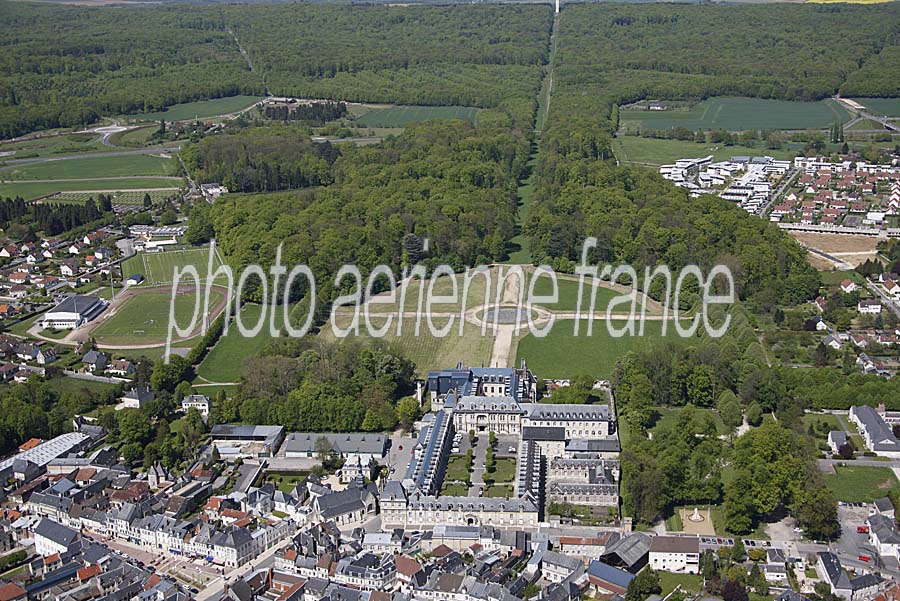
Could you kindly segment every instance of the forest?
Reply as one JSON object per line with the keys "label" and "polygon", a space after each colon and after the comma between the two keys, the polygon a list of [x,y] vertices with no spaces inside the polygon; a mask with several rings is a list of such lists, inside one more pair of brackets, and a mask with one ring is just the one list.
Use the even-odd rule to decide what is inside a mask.
{"label": "forest", "polygon": [[232,192],[267,192],[327,185],[333,182],[332,165],[341,153],[329,143],[314,143],[310,139],[308,130],[282,126],[272,126],[259,128],[245,128],[233,134],[210,136],[184,149],[181,156],[194,178],[201,182],[221,182]]}
{"label": "forest", "polygon": [[39,231],[49,236],[55,236],[102,219],[112,220],[112,205],[108,195],[98,194],[99,204],[90,198],[83,205],[47,202],[37,203],[26,203],[22,198],[0,198],[0,228],[10,233],[9,227],[13,227],[16,235],[21,238],[34,239],[34,233]]}
{"label": "forest", "polygon": [[[797,518],[809,537],[830,538],[836,534],[836,513],[832,495],[825,486],[815,460],[817,454],[811,439],[805,436],[801,419],[806,408],[812,408],[804,397],[805,385],[784,372],[803,371],[770,367],[752,326],[752,316],[742,308],[731,309],[733,322],[726,336],[717,340],[701,336],[683,343],[651,345],[618,361],[614,378],[622,428],[628,430],[629,443],[623,454],[623,496],[627,511],[647,523],[681,505],[697,503],[722,503],[726,530],[737,534],[748,533],[767,515],[784,505]],[[655,427],[658,408],[682,407],[667,426]],[[715,408],[729,434],[723,438],[710,412],[700,413],[705,408]],[[738,437],[732,436],[744,417],[753,429]],[[881,378],[879,385],[887,396],[896,388]],[[762,413],[773,413],[778,420],[763,425]],[[852,402],[846,396],[842,408]],[[811,372],[805,382],[816,379]]]}
{"label": "forest", "polygon": [[220,17],[208,10],[185,11],[177,7],[128,10],[119,8],[88,8],[59,5],[47,5],[1,1],[0,6],[0,29],[4,32],[0,57],[0,138],[12,137],[36,130],[60,127],[74,127],[92,123],[100,116],[155,111],[177,103],[242,94],[259,94],[265,91],[261,79],[251,73]]}
{"label": "forest", "polygon": [[277,246],[283,242],[283,264],[308,264],[316,276],[323,298],[333,298],[332,280],[340,265],[353,262],[365,273],[381,263],[399,270],[404,261],[403,238],[410,233],[430,240],[429,264],[447,263],[458,269],[481,263],[486,264],[504,257],[507,242],[513,234],[516,205],[515,188],[529,156],[529,139],[502,129],[487,129],[459,121],[418,124],[379,145],[354,147],[346,144],[332,167],[333,184],[299,191],[254,195],[225,195],[213,206],[212,221],[219,245],[235,268],[252,263],[271,264]]}

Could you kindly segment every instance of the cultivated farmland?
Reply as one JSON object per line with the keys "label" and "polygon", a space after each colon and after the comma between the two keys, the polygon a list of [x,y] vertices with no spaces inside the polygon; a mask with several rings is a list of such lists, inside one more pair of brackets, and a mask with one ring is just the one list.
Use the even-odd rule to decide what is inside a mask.
{"label": "cultivated farmland", "polygon": [[100,193],[110,193],[127,190],[141,190],[140,195],[143,199],[143,190],[151,190],[151,197],[156,191],[168,196],[180,187],[182,180],[174,177],[162,178],[128,177],[130,178],[111,178],[44,181],[29,181],[0,183],[0,196],[13,198],[20,196],[26,200],[31,200],[58,192],[71,193],[89,191],[88,196]]}
{"label": "cultivated farmland", "polygon": [[856,98],[855,100],[866,107],[871,113],[879,116],[900,117],[900,98]]}
{"label": "cultivated farmland", "polygon": [[261,99],[260,97],[240,95],[209,100],[172,105],[162,112],[127,115],[123,118],[133,121],[157,121],[161,120],[172,121],[177,121],[208,118],[235,113],[248,107]]}
{"label": "cultivated farmland", "polygon": [[52,180],[102,178],[134,176],[174,176],[178,161],[161,157],[146,155],[118,155],[106,157],[79,158],[37,163],[3,170],[0,174],[4,179],[27,180]]}
{"label": "cultivated farmland", "polygon": [[353,122],[359,127],[404,127],[417,122],[440,119],[460,119],[476,123],[478,109],[472,107],[454,106],[394,106],[386,108],[374,108]]}
{"label": "cultivated farmland", "polygon": [[832,99],[815,102],[804,102],[732,97],[718,97],[705,100],[687,109],[673,109],[662,111],[621,111],[622,127],[626,129],[666,129],[681,127],[693,130],[705,130],[722,129],[733,131],[756,129],[791,129],[826,128],[836,122],[844,123],[850,119],[850,113]]}

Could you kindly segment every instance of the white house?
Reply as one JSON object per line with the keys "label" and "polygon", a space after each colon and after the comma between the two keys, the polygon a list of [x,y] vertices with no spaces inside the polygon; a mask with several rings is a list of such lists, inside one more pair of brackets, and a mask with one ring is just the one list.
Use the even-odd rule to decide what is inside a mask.
{"label": "white house", "polygon": [[189,409],[194,408],[198,410],[203,417],[209,416],[211,402],[208,396],[197,394],[192,394],[184,397],[181,402],[182,411],[186,413]]}
{"label": "white house", "polygon": [[61,554],[76,550],[80,547],[80,534],[74,530],[44,517],[34,529],[35,552],[45,557],[56,554]]}
{"label": "white house", "polygon": [[649,564],[652,569],[680,573],[698,574],[700,553],[698,537],[656,536],[651,541],[649,552]]}
{"label": "white house", "polygon": [[882,306],[880,302],[876,300],[872,299],[867,299],[863,300],[860,300],[857,307],[859,314],[880,314],[882,311]]}

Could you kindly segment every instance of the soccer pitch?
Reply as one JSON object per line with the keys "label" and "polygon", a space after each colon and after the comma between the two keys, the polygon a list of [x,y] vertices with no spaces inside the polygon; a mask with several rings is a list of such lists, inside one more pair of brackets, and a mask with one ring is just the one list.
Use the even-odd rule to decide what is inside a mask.
{"label": "soccer pitch", "polygon": [[[142,252],[128,259],[123,265],[123,278],[135,274],[142,274],[147,285],[173,284],[176,269],[183,271],[185,267],[192,265],[196,268],[202,283],[206,282],[210,274],[209,267],[209,247],[180,250],[170,250],[157,253],[150,253]],[[219,268],[224,262],[217,248],[212,261],[212,273]],[[189,285],[193,283],[193,279],[188,276],[181,277],[181,284]],[[222,277],[218,283],[225,283]]]}

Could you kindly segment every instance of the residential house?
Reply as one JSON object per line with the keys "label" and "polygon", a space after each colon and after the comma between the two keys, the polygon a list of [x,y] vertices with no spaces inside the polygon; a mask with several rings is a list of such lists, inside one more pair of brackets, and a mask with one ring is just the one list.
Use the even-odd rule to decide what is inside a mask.
{"label": "residential house", "polygon": [[106,368],[109,358],[106,353],[92,349],[83,355],[82,364],[86,373],[102,373]]}
{"label": "residential house", "polygon": [[649,562],[652,569],[678,573],[686,573],[695,574],[699,573],[699,537],[654,536],[650,544],[649,555]]}

